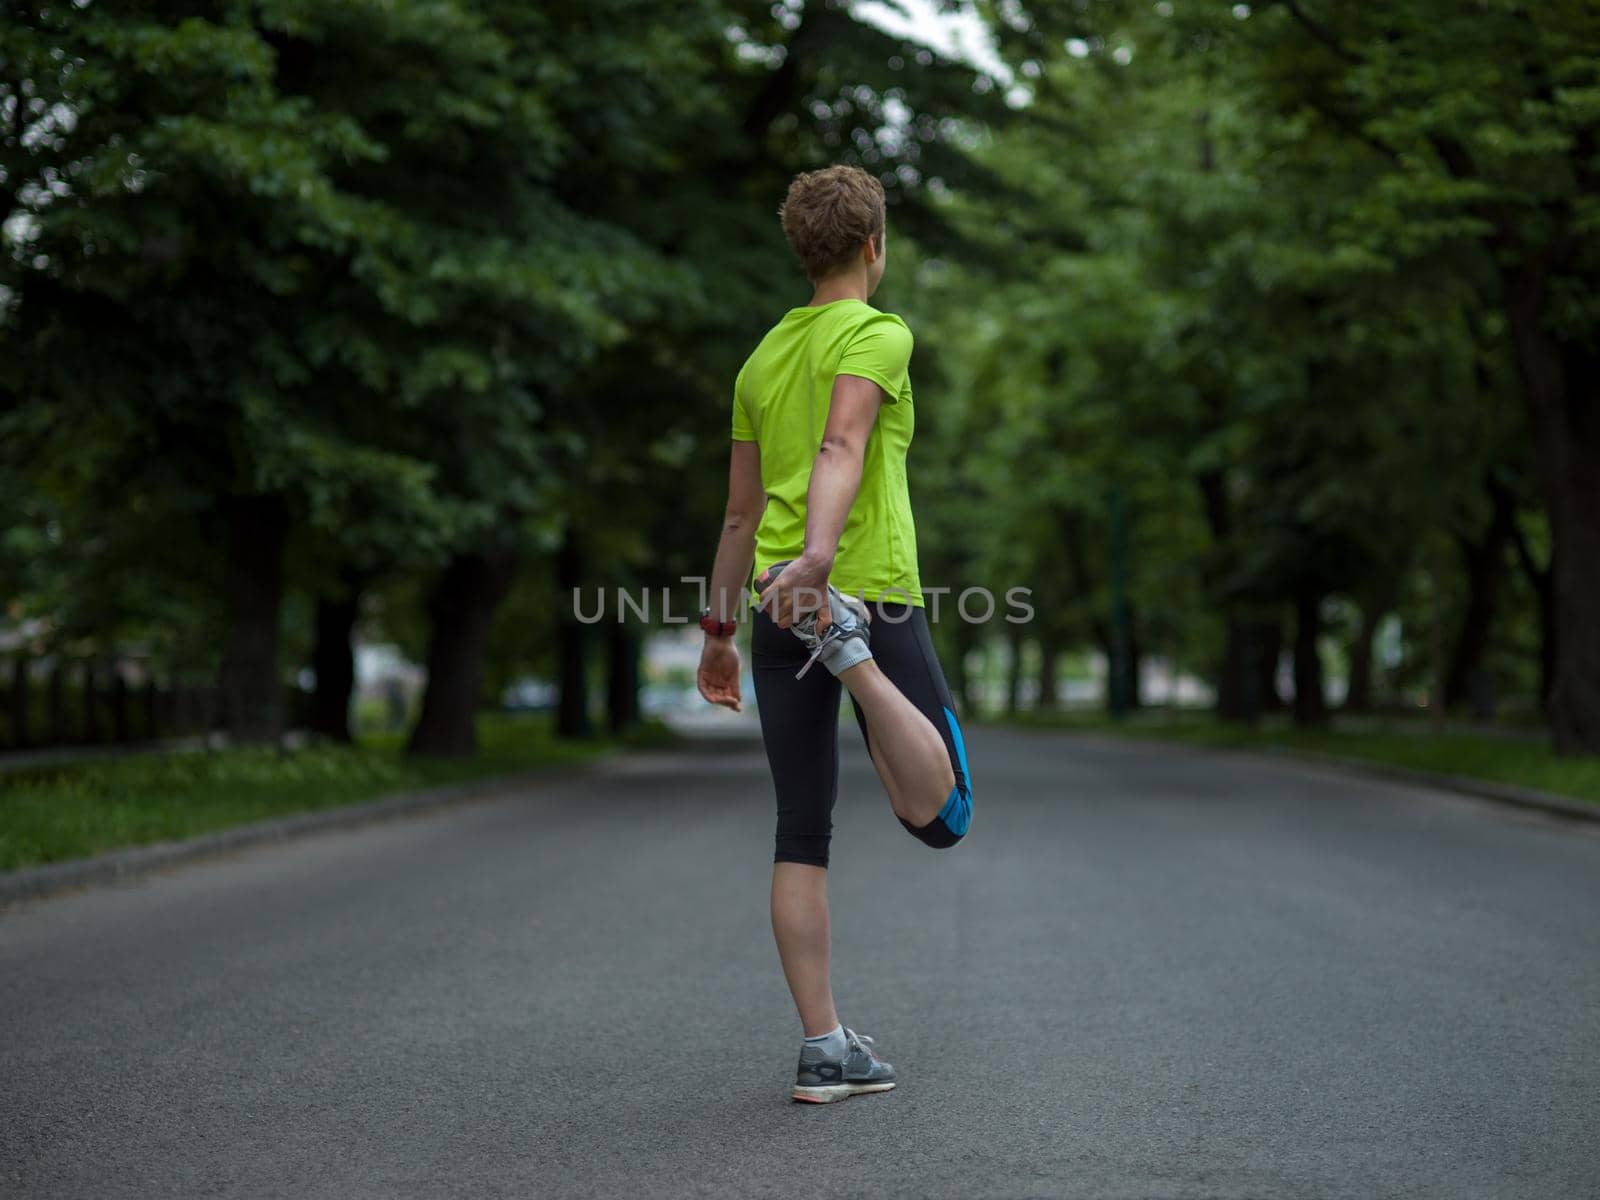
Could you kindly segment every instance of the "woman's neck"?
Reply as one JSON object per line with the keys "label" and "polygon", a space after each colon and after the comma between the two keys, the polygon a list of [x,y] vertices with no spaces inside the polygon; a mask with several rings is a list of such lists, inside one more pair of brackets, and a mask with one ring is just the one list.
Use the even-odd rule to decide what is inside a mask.
{"label": "woman's neck", "polygon": [[852,275],[825,278],[817,284],[809,306],[816,306],[844,299],[855,299],[863,302],[867,302],[867,288],[864,276]]}

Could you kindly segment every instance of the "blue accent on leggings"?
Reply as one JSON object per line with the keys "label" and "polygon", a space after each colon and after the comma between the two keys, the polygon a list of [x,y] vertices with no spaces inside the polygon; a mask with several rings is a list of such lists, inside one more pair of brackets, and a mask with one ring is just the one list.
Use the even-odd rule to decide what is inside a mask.
{"label": "blue accent on leggings", "polygon": [[963,837],[969,828],[971,817],[971,792],[963,736],[956,716],[950,708],[943,706],[943,712],[950,730],[958,762],[959,778],[946,803],[939,813],[939,818],[955,837]]}

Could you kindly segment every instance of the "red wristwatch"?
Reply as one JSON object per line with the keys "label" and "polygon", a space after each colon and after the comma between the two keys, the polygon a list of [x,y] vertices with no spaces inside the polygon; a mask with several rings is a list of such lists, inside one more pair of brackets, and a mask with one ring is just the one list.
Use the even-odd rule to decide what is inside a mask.
{"label": "red wristwatch", "polygon": [[737,631],[737,623],[732,621],[722,621],[712,617],[709,607],[703,610],[699,620],[699,624],[703,631],[709,635],[716,637],[730,637]]}

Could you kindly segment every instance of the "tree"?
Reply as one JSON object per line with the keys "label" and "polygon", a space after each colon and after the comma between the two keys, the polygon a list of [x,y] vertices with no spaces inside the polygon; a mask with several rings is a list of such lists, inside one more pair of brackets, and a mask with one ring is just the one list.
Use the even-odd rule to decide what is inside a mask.
{"label": "tree", "polygon": [[[561,202],[562,164],[614,139],[613,161],[637,150],[659,104],[692,94],[677,68],[690,57],[680,36],[660,30],[641,63],[623,2],[610,20],[506,3],[148,6],[136,16],[106,9],[27,8],[25,75],[11,85],[12,119],[34,118],[7,146],[8,211],[20,211],[7,271],[6,392],[41,415],[58,461],[92,448],[95,469],[165,503],[174,475],[206,500],[198,517],[203,541],[224,546],[219,601],[229,614],[220,665],[228,728],[240,739],[272,738],[279,727],[279,638],[287,556],[294,538],[321,544],[305,556],[334,576],[397,560],[413,570],[444,563],[439,589],[474,594],[435,596],[441,614],[493,605],[495,590],[473,565],[502,555],[509,531],[548,498],[543,450],[559,429],[542,404],[566,376],[684,282],[685,274],[627,232]],[[417,748],[456,751],[470,747],[475,665],[434,662],[439,689]],[[440,654],[482,655],[482,643],[439,638]],[[559,46],[547,56],[518,53],[529,44]],[[43,92],[50,98],[38,112],[21,102]],[[584,96],[572,86],[587,63]]]}
{"label": "tree", "polygon": [[1535,447],[1540,485],[1553,539],[1552,582],[1554,626],[1562,648],[1550,689],[1550,720],[1558,753],[1600,753],[1600,613],[1592,602],[1600,587],[1600,426],[1593,414],[1600,386],[1599,313],[1592,284],[1600,268],[1600,10],[1579,0],[1529,6],[1507,2],[1454,11],[1418,1],[1360,8],[1283,4],[1263,13],[1250,40],[1284,107],[1308,108],[1386,163],[1390,235],[1398,245],[1436,244],[1477,255],[1502,312]]}

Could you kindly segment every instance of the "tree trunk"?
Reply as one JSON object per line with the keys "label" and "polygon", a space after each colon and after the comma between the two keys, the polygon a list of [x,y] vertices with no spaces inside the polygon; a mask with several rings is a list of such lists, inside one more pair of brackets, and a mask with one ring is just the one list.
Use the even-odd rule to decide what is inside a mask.
{"label": "tree trunk", "polygon": [[952,639],[953,652],[947,656],[940,656],[951,665],[951,677],[949,681],[953,686],[954,698],[960,706],[962,716],[971,711],[971,683],[967,666],[965,647],[963,639]]}
{"label": "tree trunk", "polygon": [[1019,696],[1025,641],[1023,631],[1024,625],[1012,625],[1009,637],[1010,657],[1008,662],[1006,696],[1006,712],[1009,717],[1015,717],[1019,710]]}
{"label": "tree trunk", "polygon": [[1126,698],[1129,711],[1137,711],[1143,707],[1142,674],[1143,647],[1138,632],[1137,614],[1130,604],[1129,613],[1125,667],[1126,673]]}
{"label": "tree trunk", "polygon": [[114,740],[120,743],[132,741],[132,724],[127,681],[120,666],[113,663],[110,696]]}
{"label": "tree trunk", "polygon": [[311,707],[310,726],[313,732],[342,744],[351,744],[350,707],[355,684],[355,668],[351,635],[359,612],[361,593],[359,582],[347,578],[339,593],[318,598],[315,619],[315,641],[312,664],[316,681]]}
{"label": "tree trunk", "polygon": [[1503,572],[1506,544],[1511,535],[1515,512],[1510,496],[1503,490],[1491,488],[1493,511],[1487,528],[1478,540],[1459,539],[1469,590],[1468,605],[1451,653],[1445,676],[1443,703],[1447,710],[1467,701],[1477,690],[1497,606],[1499,585]]}
{"label": "tree trunk", "polygon": [[1228,613],[1225,618],[1223,651],[1216,678],[1217,682],[1215,709],[1217,717],[1224,720],[1244,720],[1249,718],[1249,624],[1236,613]]}
{"label": "tree trunk", "polygon": [[1600,497],[1600,356],[1575,337],[1559,343],[1546,327],[1547,281],[1544,264],[1536,259],[1504,271],[1507,317],[1534,434],[1539,474],[1552,535],[1553,617],[1560,653],[1555,659],[1549,713],[1555,748],[1559,754],[1600,754],[1600,604]]}
{"label": "tree trunk", "polygon": [[47,704],[50,744],[63,746],[69,739],[66,693],[66,668],[62,660],[57,656],[48,681]]}
{"label": "tree trunk", "polygon": [[431,595],[428,608],[431,626],[427,662],[428,677],[420,714],[408,744],[409,754],[455,758],[472,755],[477,749],[475,720],[481,696],[483,665],[494,611],[507,594],[515,576],[516,558],[512,552],[472,552],[457,554],[447,566]]}
{"label": "tree trunk", "polygon": [[[1114,717],[1139,708],[1139,645],[1131,615],[1126,622],[1093,620],[1090,626],[1107,663],[1107,681],[1103,701],[1107,714]],[[1126,641],[1119,645],[1122,640],[1121,628],[1126,628]]]}
{"label": "tree trunk", "polygon": [[987,653],[981,656],[982,669],[975,674],[968,665],[975,652],[981,651],[980,626],[958,621],[950,639],[955,680],[955,697],[959,706],[959,717],[976,720],[980,707],[980,677],[987,673],[988,661]]}
{"label": "tree trunk", "polygon": [[188,735],[196,731],[199,717],[195,689],[190,685],[175,679],[173,686],[173,698],[172,703],[174,715],[173,732],[180,735]]}
{"label": "tree trunk", "polygon": [[609,626],[607,706],[608,726],[612,733],[620,735],[639,724],[639,662],[641,651],[640,638],[636,631],[620,620]]}
{"label": "tree trunk", "polygon": [[1315,588],[1303,587],[1296,594],[1296,632],[1294,650],[1294,673],[1295,691],[1293,707],[1294,724],[1301,727],[1317,726],[1324,723],[1327,715],[1323,686],[1323,674],[1317,642],[1321,631],[1320,606],[1322,597]]}
{"label": "tree trunk", "polygon": [[1525,575],[1536,596],[1540,631],[1540,674],[1539,703],[1541,712],[1548,714],[1551,691],[1554,681],[1557,652],[1557,634],[1555,622],[1553,572],[1550,566],[1540,567],[1534,560],[1529,546],[1519,527],[1513,522],[1512,541]]}
{"label": "tree trunk", "polygon": [[578,620],[573,599],[576,589],[582,586],[582,554],[577,533],[569,526],[557,558],[558,647],[559,691],[556,730],[558,736],[568,738],[588,738],[592,732],[589,714],[586,646],[588,627]]}
{"label": "tree trunk", "polygon": [[1389,607],[1373,600],[1361,608],[1359,629],[1348,650],[1351,666],[1349,680],[1343,708],[1351,713],[1369,713],[1372,708],[1373,649],[1377,629]]}
{"label": "tree trunk", "polygon": [[[1263,689],[1260,675],[1256,671],[1261,650],[1259,625],[1242,614],[1236,602],[1219,597],[1219,606],[1224,618],[1224,644],[1216,678],[1216,715],[1223,720],[1253,721],[1259,714],[1265,693],[1276,697],[1275,681]],[[1214,548],[1219,555],[1228,553],[1234,523],[1223,470],[1210,470],[1200,474],[1196,480]],[[1215,421],[1221,421],[1221,402],[1213,397],[1207,403]],[[1218,570],[1214,567],[1207,572],[1209,585],[1215,590]]]}
{"label": "tree trunk", "polygon": [[1057,705],[1057,665],[1058,651],[1055,641],[1050,637],[1040,637],[1040,649],[1039,690],[1036,705],[1040,711],[1055,712]]}
{"label": "tree trunk", "polygon": [[194,731],[196,716],[196,707],[192,687],[175,676],[172,687],[173,732],[178,735],[187,735]]}
{"label": "tree trunk", "polygon": [[228,626],[218,681],[222,726],[235,744],[275,742],[282,730],[282,694],[279,665],[284,552],[288,533],[288,513],[282,498],[275,495],[232,497],[227,503],[226,583]]}
{"label": "tree trunk", "polygon": [[9,697],[11,748],[18,749],[27,747],[31,740],[29,726],[29,661],[26,653],[19,653],[13,663],[12,679]]}
{"label": "tree trunk", "polygon": [[153,670],[146,678],[141,697],[141,707],[143,734],[146,740],[151,741],[159,740],[160,734],[159,694]]}
{"label": "tree trunk", "polygon": [[1278,668],[1284,641],[1282,620],[1275,619],[1252,622],[1251,643],[1253,651],[1254,693],[1254,707],[1259,712],[1281,712],[1286,705],[1278,689]]}
{"label": "tree trunk", "polygon": [[161,736],[175,736],[188,732],[181,724],[179,707],[180,685],[178,676],[175,671],[168,679],[167,688],[157,688],[155,716],[152,726]]}
{"label": "tree trunk", "polygon": [[85,744],[94,745],[101,742],[102,736],[97,700],[98,681],[95,661],[91,658],[82,663],[81,688],[82,709],[81,739]]}

